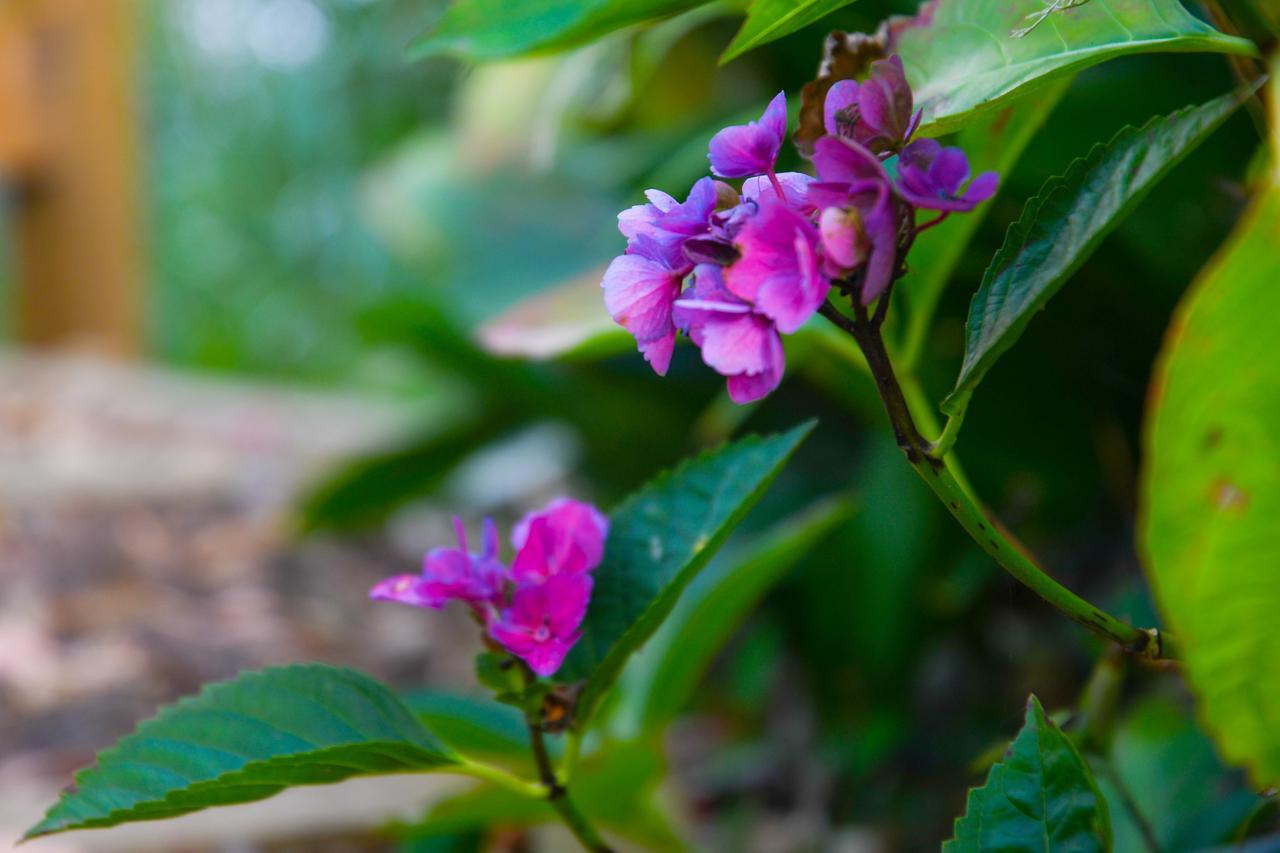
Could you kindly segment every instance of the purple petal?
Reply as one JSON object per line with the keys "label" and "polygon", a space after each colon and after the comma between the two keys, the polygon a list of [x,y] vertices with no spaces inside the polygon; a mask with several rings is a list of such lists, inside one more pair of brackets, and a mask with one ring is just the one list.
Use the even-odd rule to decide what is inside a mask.
{"label": "purple petal", "polygon": [[905,77],[901,59],[895,55],[886,60],[882,60],[872,63],[870,78],[863,83],[859,92],[860,123],[864,125],[859,136],[860,141],[870,142],[874,140],[889,148],[896,148],[905,138],[912,122],[913,97]]}
{"label": "purple petal", "polygon": [[992,197],[997,192],[999,185],[999,176],[994,170],[979,174],[970,184],[964,194],[964,200],[975,205]]}
{"label": "purple petal", "polygon": [[814,146],[813,161],[820,181],[826,183],[849,183],[868,180],[887,181],[887,175],[878,158],[865,148],[853,141],[831,136],[826,136],[817,140]]}
{"label": "purple petal", "polygon": [[757,374],[765,372],[771,362],[772,342],[778,336],[772,323],[762,315],[753,313],[729,315],[719,315],[705,323],[701,349],[704,362],[722,375]]}
{"label": "purple petal", "polygon": [[745,374],[728,378],[727,383],[728,394],[733,402],[741,405],[760,399],[772,392],[780,383],[785,368],[785,353],[779,336],[775,333],[771,340],[766,369],[757,375]]}
{"label": "purple petal", "polygon": [[829,291],[829,283],[818,271],[814,248],[819,236],[807,218],[785,205],[773,202],[762,204],[759,214],[739,232],[735,245],[742,256],[725,270],[724,281],[729,291],[740,298],[752,302],[776,323],[779,331],[789,334],[797,330],[817,309]]}
{"label": "purple petal", "polygon": [[[775,176],[783,188],[784,202],[803,212],[808,212],[813,209],[807,198],[807,189],[815,180],[812,176],[797,172],[782,172]],[[746,179],[742,185],[741,198],[760,202],[778,199],[776,191],[768,176],[757,176]]]}
{"label": "purple petal", "polygon": [[713,173],[721,177],[736,178],[762,174],[772,170],[786,133],[786,109],[785,94],[781,91],[770,103],[759,121],[725,128],[712,137],[709,147],[709,157]]}
{"label": "purple petal", "polygon": [[955,196],[960,187],[969,178],[970,170],[966,155],[957,147],[948,147],[942,149],[929,168],[929,177],[935,186],[946,196]]}
{"label": "purple petal", "polygon": [[390,577],[376,584],[370,589],[369,598],[373,600],[392,601],[419,607],[442,608],[446,601],[433,596],[428,596],[423,588],[423,582],[419,576],[406,574]]}
{"label": "purple petal", "polygon": [[672,304],[679,294],[683,276],[657,261],[638,255],[623,255],[614,259],[606,271],[602,283],[605,293],[605,306],[615,322],[627,329],[636,339],[640,349],[660,375],[665,374],[670,358],[670,349],[666,340],[675,334],[671,316]]}
{"label": "purple petal", "polygon": [[[842,80],[835,83],[828,92],[824,104],[824,127],[827,133],[836,136],[852,136],[852,121],[856,116],[856,112],[848,112],[858,106],[858,96],[859,84],[852,80]],[[842,112],[849,118],[841,117]]]}

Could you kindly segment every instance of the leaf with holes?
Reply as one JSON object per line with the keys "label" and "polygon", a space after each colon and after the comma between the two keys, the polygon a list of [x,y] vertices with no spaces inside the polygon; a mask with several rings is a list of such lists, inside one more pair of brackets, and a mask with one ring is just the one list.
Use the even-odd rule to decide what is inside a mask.
{"label": "leaf with holes", "polygon": [[649,483],[614,511],[603,563],[594,573],[595,584],[581,637],[556,679],[587,681],[576,711],[578,725],[585,725],[607,689],[615,682],[625,662],[671,613],[681,593],[757,501],[813,427],[813,421],[781,434],[743,439],[689,461]]}
{"label": "leaf with holes", "polygon": [[991,108],[1020,92],[1118,56],[1155,51],[1205,51],[1251,55],[1257,52],[1250,41],[1226,36],[1189,14],[1177,0],[1057,0],[995,3],[988,0],[934,0],[912,24],[900,28],[892,50],[900,54],[923,116],[922,128],[928,134],[940,134],[967,122],[975,111]]}
{"label": "leaf with holes", "polygon": [[96,766],[78,772],[74,788],[63,795],[41,822],[26,833],[28,838],[74,829],[107,827],[134,821],[164,819],[210,807],[262,800],[290,786],[334,783],[352,777],[442,769],[458,761],[389,688],[358,672],[319,665],[301,665],[254,671],[207,687],[199,694],[167,707],[98,757]]}
{"label": "leaf with holes", "polygon": [[1049,720],[1038,700],[1032,695],[1028,700],[1024,725],[1002,760],[992,767],[983,786],[969,791],[965,815],[956,821],[953,838],[943,846],[943,853],[964,853],[995,850],[1075,851],[1079,853],[1110,850],[1110,828],[1106,804],[1087,765],[1068,738]]}
{"label": "leaf with holes", "polygon": [[965,356],[956,386],[941,407],[949,413],[957,413],[996,360],[1016,342],[1034,316],[1159,181],[1192,150],[1206,139],[1251,93],[1231,93],[1203,104],[1153,119],[1140,128],[1125,127],[1106,145],[1096,145],[1087,157],[1076,160],[1064,175],[1050,179],[1036,196],[1029,200],[1020,219],[1010,226],[1003,245],[992,260],[971,303],[967,324]]}
{"label": "leaf with holes", "polygon": [[1241,221],[1233,238],[1201,275],[1178,310],[1163,347],[1149,399],[1146,430],[1146,466],[1142,480],[1143,514],[1139,532],[1147,558],[1145,563],[1163,612],[1184,649],[1187,675],[1199,702],[1199,713],[1228,763],[1246,765],[1258,787],[1280,784],[1280,635],[1273,624],[1280,609],[1280,541],[1275,520],[1280,516],[1280,364],[1274,352],[1280,325],[1280,180],[1273,154],[1271,182]]}

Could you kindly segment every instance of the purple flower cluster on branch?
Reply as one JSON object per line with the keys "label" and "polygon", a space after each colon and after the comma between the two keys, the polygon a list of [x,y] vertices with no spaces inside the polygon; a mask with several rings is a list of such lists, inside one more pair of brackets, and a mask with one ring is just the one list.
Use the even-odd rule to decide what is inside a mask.
{"label": "purple flower cluster on branch", "polygon": [[[868,305],[885,294],[905,269],[904,257],[916,234],[955,212],[968,211],[995,193],[999,178],[989,171],[972,179],[964,152],[931,139],[912,139],[920,120],[899,57],[874,62],[866,81],[843,80],[832,87],[825,101],[825,135],[816,141],[811,158],[814,174],[775,171],[787,128],[785,94],[776,95],[759,120],[721,130],[709,143],[712,176],[698,180],[683,203],[658,190],[648,190],[648,202],[619,213],[619,229],[627,239],[626,252],[612,261],[602,281],[606,307],[613,319],[634,335],[640,352],[659,375],[666,375],[679,332],[700,348],[704,362],[726,378],[730,398],[741,404],[762,398],[779,385],[786,365],[782,336],[794,333],[823,305],[833,285]],[[917,210],[937,211],[937,216],[917,226]],[[738,189],[719,179],[743,179]]]}
{"label": "purple flower cluster on branch", "polygon": [[470,553],[463,524],[455,517],[458,548],[434,548],[426,554],[421,574],[390,577],[371,588],[370,598],[438,609],[453,599],[465,603],[493,640],[524,661],[540,677],[554,674],[578,639],[593,587],[591,572],[601,563],[609,527],[608,519],[589,504],[562,498],[527,516],[514,527],[511,539],[516,555],[509,568],[500,561],[497,529],[491,519],[484,520],[482,552]]}

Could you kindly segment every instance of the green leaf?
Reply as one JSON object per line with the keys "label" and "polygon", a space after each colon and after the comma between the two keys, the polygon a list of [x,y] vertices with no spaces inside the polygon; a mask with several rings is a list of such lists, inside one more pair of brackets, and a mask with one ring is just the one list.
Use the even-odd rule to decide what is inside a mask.
{"label": "green leaf", "polygon": [[[918,359],[930,329],[938,301],[971,240],[994,206],[993,202],[981,205],[969,214],[950,217],[939,225],[919,235],[912,245],[909,272],[898,290],[907,297],[910,313],[907,338],[903,346],[904,359]],[[1013,99],[1001,109],[988,112],[966,126],[954,141],[966,154],[974,175],[988,170],[1007,176],[1071,84],[1071,78],[1064,77],[1030,96]]]}
{"label": "green leaf", "polygon": [[969,792],[965,816],[956,821],[953,838],[943,846],[944,853],[966,853],[970,851],[1073,851],[1079,853],[1110,850],[1110,831],[1107,807],[1084,760],[1061,730],[1048,718],[1035,695],[1028,698],[1024,725],[1002,760],[991,768],[984,785]]}
{"label": "green leaf", "polygon": [[[1121,55],[1158,51],[1205,51],[1255,55],[1256,49],[1246,40],[1225,36],[1188,13],[1177,0],[1076,0],[1075,6],[1061,0],[996,3],[985,0],[940,0],[927,23],[904,29],[896,45],[914,90],[917,107],[923,111],[923,128],[928,134],[940,134],[966,123],[975,110],[990,108],[1032,84],[1038,85]],[[1053,5],[1058,6],[1021,38],[1010,34],[1034,23],[1027,14],[1038,15]]]}
{"label": "green leaf", "polygon": [[1187,710],[1168,697],[1154,695],[1143,700],[1124,716],[1117,727],[1104,765],[1091,758],[1101,788],[1109,801],[1116,850],[1144,850],[1143,824],[1153,836],[1159,850],[1199,850],[1230,841],[1234,831],[1262,800],[1243,786],[1243,780],[1222,766],[1206,736],[1198,729]]}
{"label": "green leaf", "polygon": [[606,690],[614,683],[627,659],[654,633],[675,606],[680,594],[754,505],[794,451],[813,428],[811,421],[787,432],[764,438],[750,437],[698,457],[657,478],[622,504],[613,514],[604,562],[594,573],[595,583],[581,638],[557,677],[563,680],[588,680],[575,713],[578,726],[585,725]]}
{"label": "green leaf", "polygon": [[496,761],[506,764],[517,764],[532,769],[532,756],[529,733],[523,715],[516,708],[491,701],[439,690],[421,690],[403,694],[402,699],[423,725],[450,749],[468,757]]}
{"label": "green leaf", "polygon": [[753,0],[748,10],[746,19],[731,43],[721,57],[720,62],[724,64],[751,50],[792,33],[853,2],[853,0]]}
{"label": "green leaf", "polygon": [[1168,333],[1148,401],[1141,538],[1147,557],[1145,562],[1163,612],[1184,649],[1187,675],[1200,704],[1199,711],[1227,763],[1247,765],[1257,786],[1280,784],[1280,635],[1274,623],[1280,608],[1280,541],[1275,520],[1280,517],[1280,364],[1275,353],[1280,297],[1280,179],[1273,156],[1270,183],[1243,218],[1229,243],[1206,268],[1179,308]]}
{"label": "green leaf", "polygon": [[29,838],[72,829],[107,827],[131,821],[163,819],[210,807],[261,800],[291,786],[332,783],[353,777],[436,769],[457,762],[450,752],[387,687],[358,672],[320,665],[298,665],[242,674],[231,680],[208,686],[199,694],[167,707],[98,757],[96,766],[78,772],[74,785],[49,811],[43,820],[26,834]]}
{"label": "green leaf", "polygon": [[1036,196],[1029,200],[1020,219],[1010,226],[1001,249],[995,255],[970,306],[964,359],[956,386],[942,405],[943,410],[955,414],[998,358],[1014,344],[1037,313],[1083,263],[1102,241],[1145,197],[1149,190],[1194,148],[1206,139],[1242,102],[1248,93],[1231,93],[1203,104],[1153,119],[1140,128],[1125,127],[1108,144],[1095,146],[1088,156],[1074,161],[1064,175],[1050,179]]}
{"label": "green leaf", "polygon": [[446,53],[477,61],[501,59],[537,52],[558,50],[594,40],[621,27],[673,14],[701,5],[710,0],[524,0],[515,4],[509,0],[456,0],[434,29],[411,46],[412,55],[422,57]]}
{"label": "green leaf", "polygon": [[623,699],[613,718],[636,733],[658,731],[680,711],[725,643],[773,585],[853,512],[853,502],[846,498],[832,498],[821,501],[777,525],[748,545],[737,559],[722,559],[715,561],[692,582],[665,623],[629,665],[621,683]]}
{"label": "green leaf", "polygon": [[404,505],[427,495],[463,461],[478,449],[508,432],[518,423],[515,413],[504,410],[492,409],[465,416],[456,424],[396,448],[375,453],[349,464],[319,484],[303,498],[297,511],[299,527],[304,533],[323,529],[349,531],[377,527]]}
{"label": "green leaf", "polygon": [[[572,787],[573,802],[594,825],[649,849],[673,852],[688,849],[656,801],[655,793],[666,769],[661,745],[645,741],[633,741],[624,743],[608,742],[596,753],[584,759],[574,775]],[[496,826],[533,826],[557,821],[556,813],[545,801],[524,797],[505,789],[486,784],[432,805],[420,820],[392,827],[393,834],[400,839],[413,839],[490,829]]]}

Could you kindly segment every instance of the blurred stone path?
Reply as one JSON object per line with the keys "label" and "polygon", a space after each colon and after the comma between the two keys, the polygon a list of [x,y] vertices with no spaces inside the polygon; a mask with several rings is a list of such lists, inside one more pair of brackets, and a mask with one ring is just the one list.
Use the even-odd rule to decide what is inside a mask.
{"label": "blurred stone path", "polygon": [[[304,485],[340,460],[394,439],[415,417],[407,407],[357,396],[309,392],[81,360],[0,355],[0,851],[32,824],[73,771],[164,703],[209,681],[272,663],[318,660],[363,667],[398,684],[457,682],[470,668],[469,656],[433,654],[455,625],[448,620],[425,620],[409,609],[369,607],[364,594],[374,579],[414,568],[421,552],[381,537],[291,539],[288,510]],[[374,850],[367,842],[332,836],[344,825],[356,826],[420,802],[426,788],[442,783],[417,777],[344,792],[324,788],[204,818],[36,842],[21,848],[30,853],[156,850]],[[270,849],[254,841],[268,824],[296,835],[318,809],[328,815],[326,842]],[[444,521],[428,517],[422,524],[448,538]]]}

